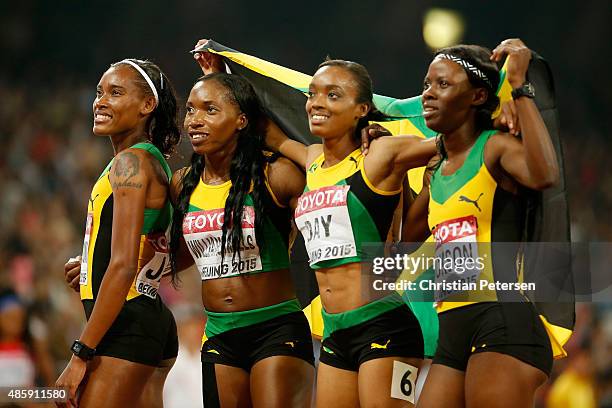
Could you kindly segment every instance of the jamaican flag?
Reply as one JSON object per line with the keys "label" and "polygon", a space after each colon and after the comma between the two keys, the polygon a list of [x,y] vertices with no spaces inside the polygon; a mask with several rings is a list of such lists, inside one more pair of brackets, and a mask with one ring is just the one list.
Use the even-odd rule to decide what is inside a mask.
{"label": "jamaican flag", "polygon": [[[210,40],[204,48],[213,53],[221,55],[232,73],[245,77],[253,86],[266,112],[289,137],[307,144],[320,142],[310,133],[305,109],[306,95],[311,76],[226,47]],[[569,218],[564,177],[563,156],[559,137],[558,114],[555,103],[554,85],[549,67],[545,60],[535,53],[529,68],[528,77],[537,91],[536,103],[541,111],[557,152],[561,171],[561,183],[556,187],[541,193],[533,193],[530,197],[530,213],[525,228],[525,241],[562,242],[569,244]],[[565,355],[562,346],[568,339],[574,324],[574,307],[573,298],[567,294],[573,293],[571,274],[567,267],[570,263],[569,257],[561,258],[556,269],[547,273],[547,278],[564,283],[559,289],[559,302],[549,303],[537,302],[538,294],[529,294],[545,323],[556,356]],[[421,96],[404,99],[398,99],[374,94],[374,102],[379,110],[391,118],[383,124],[393,134],[411,134],[426,138],[434,137],[436,133],[428,129],[422,116]],[[299,236],[293,248],[292,266],[298,297],[310,322],[313,334],[321,336],[323,331],[320,298],[313,272],[309,268],[303,242]],[[437,316],[431,302],[416,302],[406,299],[418,318],[424,333],[426,346],[425,355],[432,355],[437,341]],[[537,276],[542,273],[538,260],[542,256],[536,251],[526,251],[522,272],[525,280],[537,282]],[[425,168],[408,171],[408,180],[411,189],[418,193],[422,187],[422,180]],[[500,71],[501,79],[497,94],[502,102],[511,99],[511,87],[506,79],[504,66]],[[499,115],[499,109],[493,116]]]}

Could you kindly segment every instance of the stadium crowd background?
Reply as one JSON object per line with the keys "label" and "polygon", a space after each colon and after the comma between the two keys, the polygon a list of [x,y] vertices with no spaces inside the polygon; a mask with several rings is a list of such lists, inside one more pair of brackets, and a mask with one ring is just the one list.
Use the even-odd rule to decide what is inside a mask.
{"label": "stadium crowd background", "polygon": [[[200,73],[187,52],[198,38],[211,37],[223,44],[309,74],[326,55],[357,60],[369,68],[377,93],[404,98],[420,93],[421,79],[432,54],[422,40],[422,19],[430,2],[374,2],[363,4],[347,1],[321,5],[261,4],[257,2],[206,1],[197,4],[182,2],[168,6],[156,1],[90,6],[80,2],[20,1],[0,5],[0,158],[0,387],[4,376],[2,353],[6,326],[23,321],[37,372],[37,386],[53,383],[69,356],[68,347],[80,331],[84,315],[77,295],[68,289],[63,280],[63,262],[80,253],[86,205],[91,186],[113,154],[107,139],[93,136],[91,105],[99,77],[110,63],[127,57],[150,58],[158,63],[174,83],[182,105],[190,85]],[[610,109],[611,91],[603,61],[610,50],[609,3],[605,0],[588,0],[580,2],[514,2],[506,11],[492,4],[481,9],[465,0],[438,4],[461,13],[466,30],[461,41],[493,46],[502,38],[519,37],[550,61],[556,81],[569,196],[573,241],[612,242],[612,168],[607,158],[612,152]],[[551,386],[561,396],[565,391],[585,395],[592,389],[601,407],[612,407],[612,299],[610,303],[578,304],[576,331],[567,348],[571,357],[555,363],[554,375],[541,393],[538,406],[559,406],[552,400]],[[166,285],[163,295],[180,320],[182,349],[186,377],[172,381],[188,381],[189,373],[198,372],[198,349],[202,323],[196,272],[185,274],[179,292]],[[27,314],[8,314],[1,305],[7,289],[17,293]],[[187,160],[190,148],[184,141],[171,163],[174,169]],[[594,406],[585,402],[577,408]],[[169,392],[177,385],[168,384]]]}

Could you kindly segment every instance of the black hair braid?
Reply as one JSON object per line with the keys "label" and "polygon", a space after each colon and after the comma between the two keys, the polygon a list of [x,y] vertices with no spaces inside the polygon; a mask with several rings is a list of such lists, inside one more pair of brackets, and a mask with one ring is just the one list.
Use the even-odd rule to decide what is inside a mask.
{"label": "black hair braid", "polygon": [[192,194],[199,182],[202,173],[204,169],[204,157],[194,152],[191,157],[190,167],[183,175],[180,184],[181,188],[174,207],[171,229],[170,244],[170,257],[172,272],[172,282],[175,286],[178,283],[177,256],[183,234],[183,220],[188,211],[190,198]]}
{"label": "black hair braid", "polygon": [[233,260],[236,255],[240,258],[240,247],[245,245],[242,227],[242,219],[247,195],[251,193],[255,215],[255,237],[261,252],[264,245],[263,233],[264,217],[265,176],[264,171],[267,161],[263,153],[265,132],[265,124],[260,103],[251,85],[243,77],[222,73],[205,76],[200,80],[215,80],[228,89],[229,96],[247,118],[247,123],[244,129],[239,131],[236,149],[230,167],[230,178],[232,185],[229,192],[224,211],[224,222],[222,228],[222,260],[228,250],[233,251]]}
{"label": "black hair braid", "polygon": [[[166,77],[157,65],[148,60],[130,59],[130,61],[136,64],[145,71],[154,85],[159,99],[158,104],[150,116],[146,126],[149,139],[161,152],[166,158],[169,157],[180,140],[180,132],[178,124],[178,109],[175,91],[167,76]],[[153,93],[149,85],[139,72],[137,73],[136,82],[145,95],[153,97]],[[119,62],[111,65],[115,67]]]}
{"label": "black hair braid", "polygon": [[242,228],[242,222],[247,194],[251,193],[255,215],[255,239],[261,250],[264,244],[263,234],[264,216],[263,210],[264,206],[263,198],[265,186],[265,179],[264,168],[267,163],[262,151],[262,140],[253,136],[249,131],[245,132],[246,128],[239,135],[236,150],[230,166],[230,179],[232,183],[224,211],[224,222],[222,228],[222,260],[228,251],[233,251],[233,259],[237,255],[240,261],[240,246],[252,246],[252,243],[245,243]]}
{"label": "black hair braid", "polygon": [[[158,89],[159,105],[155,110],[149,123],[149,130],[151,142],[158,147],[163,154],[167,157],[174,151],[174,148],[180,140],[180,132],[177,119],[178,115],[178,108],[174,89],[168,78],[164,76],[163,83],[164,89]],[[160,76],[164,74],[160,72]]]}
{"label": "black hair braid", "polygon": [[426,170],[432,173],[434,172],[441,166],[442,162],[448,158],[448,154],[445,148],[442,134],[438,134],[435,141],[439,158],[431,164],[427,166]]}

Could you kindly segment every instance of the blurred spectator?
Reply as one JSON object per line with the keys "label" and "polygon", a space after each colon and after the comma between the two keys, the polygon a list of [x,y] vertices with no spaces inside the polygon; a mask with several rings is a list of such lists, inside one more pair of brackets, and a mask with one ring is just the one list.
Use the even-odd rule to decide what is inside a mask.
{"label": "blurred spectator", "polygon": [[33,386],[35,382],[35,372],[36,370],[33,357],[25,334],[26,318],[25,309],[15,294],[7,291],[4,295],[0,296],[0,386],[6,387],[15,386]]}
{"label": "blurred spectator", "polygon": [[0,387],[18,387],[49,386],[53,385],[55,373],[46,346],[46,328],[43,322],[36,318],[28,315],[26,308],[15,292],[9,289],[2,289],[0,293]]}
{"label": "blurred spectator", "polygon": [[166,380],[164,388],[164,408],[202,408],[203,397],[202,392],[202,373],[200,352],[204,325],[204,315],[202,307],[194,304],[183,303],[175,306],[172,310],[177,323],[179,342],[179,349],[177,359]]}
{"label": "blurred spectator", "polygon": [[568,367],[555,381],[552,386],[547,401],[547,408],[597,408],[593,363],[589,349],[583,349],[576,353],[572,356]]}

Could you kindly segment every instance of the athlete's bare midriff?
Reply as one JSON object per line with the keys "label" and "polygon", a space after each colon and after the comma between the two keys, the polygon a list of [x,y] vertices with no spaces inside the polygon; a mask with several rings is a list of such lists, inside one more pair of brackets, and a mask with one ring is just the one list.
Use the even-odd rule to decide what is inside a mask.
{"label": "athlete's bare midriff", "polygon": [[276,271],[248,274],[227,278],[208,280],[202,282],[202,299],[205,309],[212,312],[236,312],[256,309],[280,303],[296,297],[290,271],[286,269],[276,270]]}
{"label": "athlete's bare midriff", "polygon": [[381,294],[373,293],[370,275],[366,272],[371,269],[368,264],[360,263],[352,263],[330,268],[322,268],[315,271],[322,303],[324,308],[327,313],[339,313],[349,311],[372,302],[381,296]]}

